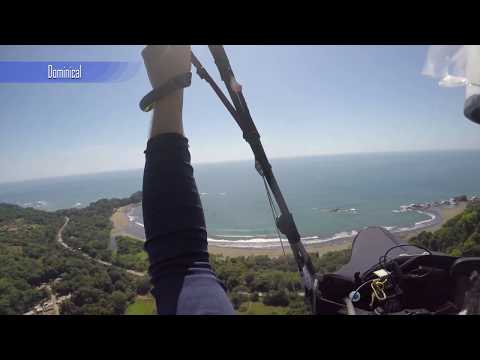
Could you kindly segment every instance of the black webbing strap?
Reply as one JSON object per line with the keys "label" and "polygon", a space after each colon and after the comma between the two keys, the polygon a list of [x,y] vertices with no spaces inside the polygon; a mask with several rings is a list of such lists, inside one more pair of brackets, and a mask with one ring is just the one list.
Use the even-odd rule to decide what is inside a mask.
{"label": "black webbing strap", "polygon": [[191,81],[192,73],[188,72],[176,76],[170,79],[164,84],[154,89],[142,98],[139,105],[141,110],[148,113],[152,109],[155,102],[160,100],[175,91],[189,86],[191,85]]}

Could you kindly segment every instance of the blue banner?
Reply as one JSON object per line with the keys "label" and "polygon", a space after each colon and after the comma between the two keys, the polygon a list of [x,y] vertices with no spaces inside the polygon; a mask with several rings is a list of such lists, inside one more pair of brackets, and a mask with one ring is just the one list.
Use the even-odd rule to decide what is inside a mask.
{"label": "blue banner", "polygon": [[115,62],[95,61],[66,62],[46,61],[37,62],[23,61],[0,61],[0,83],[93,83],[116,82],[124,81],[133,77],[139,69],[141,63],[119,61]]}

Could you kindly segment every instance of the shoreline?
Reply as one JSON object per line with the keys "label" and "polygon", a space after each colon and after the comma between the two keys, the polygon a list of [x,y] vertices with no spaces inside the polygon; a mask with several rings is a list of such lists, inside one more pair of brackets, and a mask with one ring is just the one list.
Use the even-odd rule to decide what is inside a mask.
{"label": "shoreline", "polygon": [[[456,205],[452,206],[447,206],[433,207],[422,212],[432,217],[427,221],[426,225],[399,231],[390,231],[396,236],[405,241],[423,231],[434,231],[438,229],[448,220],[464,211],[468,202],[460,202]],[[283,256],[283,250],[277,239],[274,245],[255,246],[254,242],[250,245],[235,246],[227,245],[216,245],[209,241],[208,250],[210,254],[228,257],[263,255],[274,257]],[[143,230],[130,221],[128,213],[134,207],[140,204],[130,204],[115,210],[111,218],[113,225],[111,237],[120,236],[128,236],[136,239],[140,241],[145,241]],[[347,235],[347,236],[324,240],[320,239],[316,242],[303,242],[307,251],[318,253],[320,256],[328,252],[349,249],[356,234]],[[287,240],[283,237],[282,242],[286,254],[292,254]],[[217,239],[208,239],[221,242]]]}
{"label": "shoreline", "polygon": [[140,241],[145,241],[144,234],[139,233],[138,230],[133,227],[128,217],[128,213],[131,209],[140,205],[140,203],[134,203],[115,209],[114,208],[114,212],[110,219],[113,226],[110,235],[111,241],[118,236],[127,236],[136,239]]}

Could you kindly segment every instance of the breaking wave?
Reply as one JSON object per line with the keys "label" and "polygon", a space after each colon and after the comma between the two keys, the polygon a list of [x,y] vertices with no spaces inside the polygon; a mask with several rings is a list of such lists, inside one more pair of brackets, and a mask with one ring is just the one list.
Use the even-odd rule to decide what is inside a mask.
{"label": "breaking wave", "polygon": [[[255,235],[237,235],[219,234],[208,238],[208,242],[213,245],[221,247],[242,248],[274,248],[282,246],[277,236]],[[413,210],[416,212],[428,216],[428,219],[416,222],[412,226],[406,227],[390,226],[386,225],[382,227],[388,231],[395,233],[410,231],[416,230],[434,225],[438,219],[438,215],[432,212]],[[343,239],[347,239],[352,238],[358,234],[358,230],[338,232],[329,237],[322,237],[318,235],[301,237],[302,242],[306,245],[318,244]],[[145,228],[140,217],[133,216],[131,211],[127,216],[130,223]],[[237,233],[247,233],[251,231],[247,229],[223,229],[226,231],[234,231]],[[282,236],[282,241],[284,245],[288,242],[286,238]]]}
{"label": "breaking wave", "polygon": [[[208,238],[208,242],[217,246],[223,247],[246,248],[273,248],[282,246],[278,237],[272,237],[268,238],[264,237],[245,237],[237,236],[237,240],[230,240],[219,238]],[[354,237],[358,232],[354,230],[349,232],[339,232],[330,237],[324,238],[317,236],[308,236],[302,238],[302,242],[307,245],[312,244],[324,243],[326,242]],[[286,238],[282,238],[282,242],[284,243],[288,242]]]}

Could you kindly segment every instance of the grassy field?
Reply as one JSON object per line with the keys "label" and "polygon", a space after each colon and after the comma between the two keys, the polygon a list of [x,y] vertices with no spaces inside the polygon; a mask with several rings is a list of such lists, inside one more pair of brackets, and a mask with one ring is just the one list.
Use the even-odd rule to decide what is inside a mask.
{"label": "grassy field", "polygon": [[[237,314],[242,315],[285,315],[288,309],[286,307],[268,306],[260,302],[248,302],[243,304],[237,312]],[[135,302],[129,305],[126,311],[125,315],[156,315],[155,304],[154,299],[150,296],[137,296]]]}
{"label": "grassy field", "polygon": [[129,305],[126,311],[125,315],[156,315],[155,303],[153,297],[149,296],[137,296],[135,302]]}
{"label": "grassy field", "polygon": [[285,315],[289,309],[285,307],[271,306],[265,305],[260,302],[247,302],[241,305],[236,314],[243,315]]}

